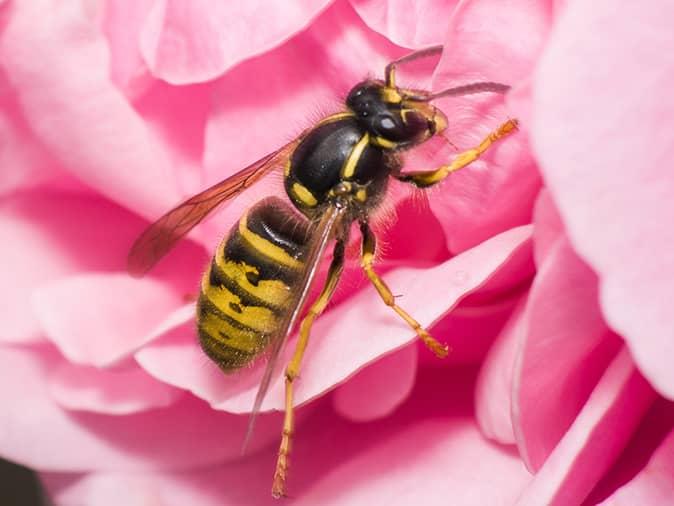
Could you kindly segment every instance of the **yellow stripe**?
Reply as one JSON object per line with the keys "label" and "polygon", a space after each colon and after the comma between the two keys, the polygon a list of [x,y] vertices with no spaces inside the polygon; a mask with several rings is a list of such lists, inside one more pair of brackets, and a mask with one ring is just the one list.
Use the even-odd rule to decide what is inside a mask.
{"label": "yellow stripe", "polygon": [[251,331],[247,331],[234,327],[227,322],[219,318],[214,313],[207,313],[199,322],[200,328],[213,339],[229,347],[249,353],[254,354],[259,352],[264,346],[267,340],[256,333]]}
{"label": "yellow stripe", "polygon": [[372,139],[372,143],[379,147],[381,147],[385,149],[392,149],[396,147],[397,143],[394,142],[384,138],[380,136],[377,136]]}
{"label": "yellow stripe", "polygon": [[347,158],[341,170],[341,175],[343,179],[350,179],[354,175],[357,164],[364,150],[369,143],[369,134],[366,132],[356,144]]}
{"label": "yellow stripe", "polygon": [[401,120],[402,118],[403,123],[407,124],[408,123],[406,115],[413,112],[415,112],[414,109],[404,108],[403,107],[400,111],[401,115]]}
{"label": "yellow stripe", "polygon": [[317,200],[311,192],[304,186],[299,183],[295,182],[292,186],[292,190],[296,197],[304,204],[309,207],[313,207],[317,205]]}
{"label": "yellow stripe", "polygon": [[354,112],[346,111],[331,115],[319,121],[315,126],[319,126],[337,121],[348,118],[354,117],[355,116]]}
{"label": "yellow stripe", "polygon": [[288,254],[285,250],[254,233],[247,226],[247,214],[244,215],[239,222],[239,232],[242,237],[252,245],[255,250],[282,265],[294,269],[300,269],[303,265],[302,261],[297,260]]}
{"label": "yellow stripe", "polygon": [[[277,329],[278,321],[276,317],[270,309],[264,307],[254,306],[246,306],[242,304],[239,297],[231,292],[226,287],[215,287],[209,284],[206,275],[202,281],[202,292],[205,297],[223,313],[234,320],[256,331],[264,333],[270,333]],[[240,308],[241,312],[234,310],[232,304],[236,305]]]}
{"label": "yellow stripe", "polygon": [[246,275],[248,273],[259,275],[258,270],[253,266],[243,263],[238,263],[231,261],[225,261],[221,255],[216,256],[216,264],[225,275],[236,283],[242,290],[259,299],[281,308],[286,307],[290,302],[292,293],[290,288],[286,284],[279,280],[261,280],[255,285],[251,284]]}
{"label": "yellow stripe", "polygon": [[284,174],[287,178],[290,174],[291,170],[291,161],[289,157],[285,165],[284,172]]}

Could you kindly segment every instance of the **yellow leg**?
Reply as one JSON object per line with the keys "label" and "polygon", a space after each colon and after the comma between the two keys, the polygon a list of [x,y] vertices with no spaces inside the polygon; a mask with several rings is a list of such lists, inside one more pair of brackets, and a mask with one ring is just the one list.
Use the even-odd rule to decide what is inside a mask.
{"label": "yellow leg", "polygon": [[448,346],[442,344],[435,339],[413,318],[395,302],[395,298],[386,284],[373,269],[374,254],[376,247],[376,239],[374,235],[366,222],[362,222],[360,226],[363,239],[361,258],[361,265],[369,279],[373,284],[386,305],[390,307],[413,329],[428,348],[440,358],[446,357],[448,353]]}
{"label": "yellow leg", "polygon": [[518,120],[512,119],[504,123],[496,130],[492,132],[477,146],[458,154],[454,160],[448,165],[442,166],[435,170],[429,171],[418,171],[400,174],[396,177],[402,181],[409,182],[419,187],[426,187],[431,186],[440,182],[453,172],[465,167],[479,158],[494,142],[507,136],[514,132],[517,128]]}
{"label": "yellow leg", "polygon": [[279,498],[286,495],[286,484],[294,425],[293,394],[293,382],[299,375],[302,359],[308,343],[311,328],[316,317],[320,315],[327,305],[336,287],[343,268],[345,240],[339,240],[335,246],[332,260],[322,292],[309,309],[300,325],[298,341],[293,356],[286,369],[285,376],[285,414],[282,435],[272,487],[272,497]]}

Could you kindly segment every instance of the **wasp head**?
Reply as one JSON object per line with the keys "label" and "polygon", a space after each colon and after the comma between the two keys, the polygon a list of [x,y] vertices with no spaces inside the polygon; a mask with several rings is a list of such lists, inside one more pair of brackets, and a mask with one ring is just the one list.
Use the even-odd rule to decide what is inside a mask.
{"label": "wasp head", "polygon": [[422,143],[437,133],[445,129],[447,125],[447,118],[441,111],[423,99],[419,92],[386,86],[382,81],[365,81],[355,86],[350,92],[345,103],[356,116],[358,120],[368,131],[372,137],[374,142],[386,148],[402,148]]}

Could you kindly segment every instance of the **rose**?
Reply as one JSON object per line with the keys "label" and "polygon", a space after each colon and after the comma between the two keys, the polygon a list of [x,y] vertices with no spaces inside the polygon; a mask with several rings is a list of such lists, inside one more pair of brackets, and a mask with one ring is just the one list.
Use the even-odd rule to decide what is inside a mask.
{"label": "rose", "polygon": [[[408,48],[446,41],[448,48],[436,74],[436,90],[461,79],[487,78],[517,84],[529,75],[556,11],[529,1],[507,5],[474,1],[455,11],[448,30],[432,18],[402,16],[386,26],[375,3],[354,3],[362,21],[347,3],[337,2],[313,20],[323,5],[309,3],[285,18],[250,14],[258,27],[262,18],[283,31],[255,30],[270,39],[220,44],[228,14],[173,2],[129,5],[107,3],[103,12],[50,8],[49,2],[6,6],[2,46],[14,106],[5,123],[22,149],[10,153],[22,177],[6,181],[6,237],[23,239],[8,262],[16,276],[6,323],[3,371],[9,371],[2,400],[14,407],[0,423],[6,436],[0,443],[3,455],[40,469],[58,503],[114,504],[140,502],[217,504],[265,501],[280,424],[276,415],[262,415],[253,444],[265,450],[244,460],[237,457],[246,417],[227,414],[250,410],[254,372],[227,379],[200,355],[194,341],[190,307],[182,308],[182,295],[192,292],[210,248],[242,208],[264,192],[257,187],[245,203],[234,203],[145,280],[131,281],[121,272],[127,246],[144,225],[129,210],[151,219],[190,193],[227,175],[288,139],[286,131],[268,128],[284,117],[300,131],[308,108],[346,90],[367,72],[380,73],[385,62],[402,53],[370,30],[376,30]],[[559,480],[543,466],[533,483],[514,454],[506,454],[479,436],[470,406],[475,366],[446,370],[422,352],[416,383],[417,348],[406,347],[360,371],[331,395],[298,410],[307,420],[299,426],[290,490],[306,503],[417,500],[467,503],[512,502],[521,494],[531,499],[540,488],[584,498],[593,484]],[[438,320],[431,330],[456,348],[452,361],[476,364],[521,295],[519,288],[531,273],[526,229],[508,229],[528,220],[539,178],[524,146],[526,129],[432,194],[430,213],[404,201],[397,205],[401,223],[387,234],[388,254],[380,264],[389,283],[404,294],[405,307],[425,324]],[[297,391],[300,403],[333,388],[366,364],[410,341],[412,335],[350,271],[334,307],[319,320]],[[504,413],[511,402],[527,415],[534,413],[526,393],[541,381],[524,366],[531,345],[508,352],[509,335],[523,317],[535,321],[535,300],[551,281],[539,272],[526,307],[518,306],[485,363],[478,383],[477,418],[486,434],[501,438],[492,428],[513,426]],[[452,120],[449,137],[462,147],[474,144],[508,115],[497,97],[480,96],[441,104]],[[530,467],[532,438],[543,435],[542,455],[552,450],[564,424],[552,431],[521,414],[518,446]],[[519,397],[493,396],[511,382],[492,381],[500,372],[512,370],[512,354],[520,357]],[[265,408],[281,407],[281,390],[271,389]],[[330,406],[349,419],[380,421],[358,426],[336,419]],[[547,228],[537,219],[536,246],[539,251]],[[106,74],[105,44],[110,48],[113,87]],[[456,300],[488,281],[445,317]],[[263,50],[265,54],[234,67],[234,63]],[[647,384],[642,384],[644,407],[650,399]],[[549,403],[551,414],[569,399]],[[241,139],[244,124],[256,139]],[[46,25],[40,30],[26,28],[38,20]],[[387,417],[411,392],[411,398],[394,414]],[[507,15],[509,31],[496,21]],[[127,40],[140,40],[141,54]],[[41,261],[25,262],[44,250]],[[564,420],[575,420],[572,405]],[[575,363],[559,354],[567,368]],[[289,38],[308,22],[306,31]],[[37,16],[53,9],[54,17]],[[612,460],[599,459],[607,470]],[[427,34],[416,40],[409,33]]]}

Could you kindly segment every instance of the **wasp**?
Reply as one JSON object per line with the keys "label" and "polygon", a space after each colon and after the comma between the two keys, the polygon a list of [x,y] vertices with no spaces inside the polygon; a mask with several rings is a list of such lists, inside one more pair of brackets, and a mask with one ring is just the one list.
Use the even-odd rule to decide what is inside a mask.
{"label": "wasp", "polygon": [[[384,198],[390,177],[420,188],[429,188],[479,158],[493,143],[515,131],[517,120],[507,120],[476,146],[457,154],[452,162],[432,170],[403,172],[400,153],[423,143],[447,127],[447,116],[430,102],[438,98],[486,92],[505,93],[510,86],[492,82],[478,82],[433,93],[396,85],[396,68],[403,63],[442,53],[439,45],[408,54],[386,65],[383,80],[368,79],[355,85],[348,94],[343,111],[325,117],[289,143],[228,178],[183,202],[156,221],[136,240],[129,254],[128,267],[130,274],[143,275],[213,209],[244,191],[273,170],[283,170],[284,186],[290,203],[277,197],[267,197],[248,210],[219,245],[202,278],[196,308],[197,331],[201,348],[225,372],[235,371],[264,355],[268,360],[254,401],[246,441],[250,436],[254,420],[266,395],[283,346],[299,321],[299,335],[295,350],[285,370],[285,414],[272,488],[273,497],[285,496],[291,444],[294,430],[293,391],[314,320],[324,311],[334,292],[343,270],[346,246],[354,223],[362,238],[360,265],[385,304],[398,314],[436,356],[445,358],[449,348],[439,342],[396,302],[394,295],[373,267],[377,241],[370,225],[371,217]],[[322,289],[316,299],[304,310],[320,264],[332,244],[332,257]]]}

